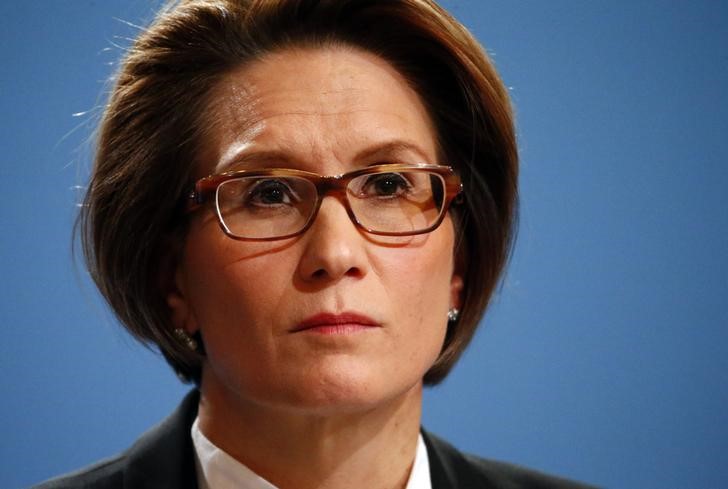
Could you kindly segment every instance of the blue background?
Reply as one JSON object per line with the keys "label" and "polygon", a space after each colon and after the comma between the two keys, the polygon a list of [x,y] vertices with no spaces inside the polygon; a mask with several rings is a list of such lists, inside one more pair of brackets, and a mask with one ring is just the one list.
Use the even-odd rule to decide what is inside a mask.
{"label": "blue background", "polygon": [[[452,1],[442,2],[487,46],[511,91],[517,111],[522,164],[522,209],[519,239],[509,271],[472,346],[446,383],[426,393],[424,425],[464,449],[611,487],[638,488],[728,488],[728,210],[728,3],[715,1]],[[150,19],[155,1],[47,1],[2,3],[0,9],[2,68],[0,83],[1,166],[0,353],[2,402],[0,406],[0,487],[21,487],[118,452],[173,408],[186,390],[158,356],[138,346],[121,331],[92,288],[81,263],[74,267],[70,245],[75,206],[88,171],[92,130],[115,59],[137,30],[118,19],[138,24]]]}

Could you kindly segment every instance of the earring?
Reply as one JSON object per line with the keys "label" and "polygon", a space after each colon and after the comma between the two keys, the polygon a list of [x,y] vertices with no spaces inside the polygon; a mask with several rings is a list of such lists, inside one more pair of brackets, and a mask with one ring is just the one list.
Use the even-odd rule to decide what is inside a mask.
{"label": "earring", "polygon": [[191,337],[185,330],[181,328],[176,328],[174,332],[175,337],[182,343],[191,351],[196,352],[198,348],[198,344],[196,340]]}
{"label": "earring", "polygon": [[458,320],[460,312],[457,308],[451,308],[448,312],[447,317],[449,322],[454,322]]}

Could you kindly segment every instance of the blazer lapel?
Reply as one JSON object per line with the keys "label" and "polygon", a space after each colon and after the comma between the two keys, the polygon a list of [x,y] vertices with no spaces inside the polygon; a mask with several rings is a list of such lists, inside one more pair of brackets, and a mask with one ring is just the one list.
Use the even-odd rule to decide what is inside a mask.
{"label": "blazer lapel", "polygon": [[448,443],[422,430],[423,437],[427,450],[430,469],[430,476],[433,489],[475,488],[484,489],[497,486],[488,482],[473,467],[458,450]]}
{"label": "blazer lapel", "polygon": [[426,446],[430,471],[431,484],[433,489],[444,489],[457,487],[457,475],[454,467],[451,461],[451,455],[447,447],[440,444],[438,440],[424,430],[422,430],[423,438]]}

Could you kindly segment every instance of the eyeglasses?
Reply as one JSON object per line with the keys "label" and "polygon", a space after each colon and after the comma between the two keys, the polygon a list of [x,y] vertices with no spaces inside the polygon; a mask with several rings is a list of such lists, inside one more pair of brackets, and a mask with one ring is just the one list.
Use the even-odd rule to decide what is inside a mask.
{"label": "eyeglasses", "polygon": [[234,240],[263,241],[284,239],[302,234],[312,225],[325,196],[332,195],[343,203],[352,222],[367,233],[385,236],[408,236],[431,232],[440,225],[451,203],[463,191],[460,179],[450,166],[387,164],[373,166],[336,176],[323,176],[309,172],[291,169],[271,169],[228,172],[199,179],[188,197],[188,212],[193,212],[206,203],[214,202],[219,222],[224,232]]}

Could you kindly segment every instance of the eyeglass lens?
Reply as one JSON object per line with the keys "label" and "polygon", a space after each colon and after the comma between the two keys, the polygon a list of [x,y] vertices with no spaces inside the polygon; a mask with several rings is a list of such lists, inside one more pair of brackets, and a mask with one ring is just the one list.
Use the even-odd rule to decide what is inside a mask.
{"label": "eyeglass lens", "polygon": [[[221,220],[229,233],[242,238],[265,239],[295,234],[305,228],[317,207],[318,192],[315,184],[306,178],[298,176],[245,176],[224,182],[217,188],[216,203]],[[400,171],[366,174],[351,179],[346,188],[346,198],[351,210],[359,224],[369,231],[376,233],[416,233],[427,229],[437,222],[443,210],[445,182],[439,174],[423,171]]]}

